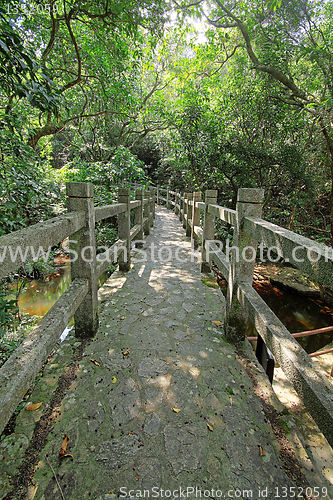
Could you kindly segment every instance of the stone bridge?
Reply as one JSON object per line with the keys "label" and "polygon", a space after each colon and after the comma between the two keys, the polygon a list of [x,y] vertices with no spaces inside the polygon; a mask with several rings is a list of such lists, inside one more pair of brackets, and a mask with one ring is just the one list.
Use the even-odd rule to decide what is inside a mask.
{"label": "stone bridge", "polygon": [[[229,343],[221,330],[225,300],[220,290],[210,286],[212,280],[200,272],[197,256],[191,250],[191,244],[175,214],[158,205],[155,216],[155,224],[143,247],[132,250],[132,267],[127,273],[116,271],[99,291],[99,328],[94,338],[81,340],[70,335],[48,358],[26,398],[25,405],[42,403],[39,408],[29,411],[24,407],[11,422],[0,444],[0,492],[3,499],[56,500],[107,500],[121,498],[269,498],[333,498],[332,485],[318,465],[287,411],[277,399],[248,342]],[[332,449],[327,445],[321,452],[327,455],[327,468],[332,479]]]}

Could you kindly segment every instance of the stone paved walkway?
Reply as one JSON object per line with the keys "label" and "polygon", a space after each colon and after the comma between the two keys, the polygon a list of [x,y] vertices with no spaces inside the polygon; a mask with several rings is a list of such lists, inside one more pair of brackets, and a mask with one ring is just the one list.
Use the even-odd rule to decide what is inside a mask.
{"label": "stone paved walkway", "polygon": [[[7,437],[0,446],[5,458],[1,470],[2,494],[11,491],[10,478],[16,472],[23,472],[17,457],[25,451],[34,434],[38,413],[52,406],[45,419],[45,426],[52,422],[46,444],[39,447],[38,466],[34,476],[35,487],[30,487],[28,496],[11,496],[7,498],[27,498],[37,500],[104,500],[126,497],[165,498],[184,497],[183,492],[190,498],[208,498],[292,498],[293,487],[322,487],[320,472],[297,466],[292,445],[285,435],[282,415],[265,377],[255,364],[250,347],[237,348],[223,340],[221,328],[213,323],[223,318],[224,298],[220,291],[206,285],[198,263],[190,261],[190,244],[178,219],[166,209],[158,207],[155,225],[143,248],[150,254],[154,242],[156,259],[163,245],[168,245],[174,257],[176,250],[185,262],[153,262],[149,254],[147,261],[135,263],[133,269],[125,275],[115,272],[100,291],[102,308],[100,328],[95,340],[81,344],[74,338],[68,338],[47,365],[30,398],[30,402],[44,401],[43,407],[35,412],[22,411],[17,419],[15,433]],[[72,367],[69,390],[64,391],[62,400],[55,405],[52,397],[59,375],[68,376],[67,366],[76,352],[81,349],[79,368]],[[66,452],[74,455],[59,459],[59,452],[65,434],[70,438]],[[159,255],[165,259],[169,253],[165,248]],[[275,426],[269,426],[270,417]]]}

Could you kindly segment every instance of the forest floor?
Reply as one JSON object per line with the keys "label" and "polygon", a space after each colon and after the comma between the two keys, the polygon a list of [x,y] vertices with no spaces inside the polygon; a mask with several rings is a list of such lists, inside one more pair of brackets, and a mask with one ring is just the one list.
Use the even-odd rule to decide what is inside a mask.
{"label": "forest floor", "polygon": [[[177,217],[160,206],[156,212],[155,226],[145,243],[147,259],[134,265],[128,273],[115,272],[99,291],[101,308],[99,331],[93,340],[82,341],[70,335],[48,359],[21,409],[7,428],[0,443],[0,496],[4,499],[27,500],[108,500],[120,498],[182,498],[290,498],[296,491],[298,498],[333,498],[332,476],[333,450],[322,441],[325,470],[301,435],[290,411],[278,400],[247,341],[236,346],[226,341],[221,328],[225,300],[220,290],[206,285],[197,262],[190,262],[190,244]],[[150,251],[154,242],[156,249],[168,246],[184,260],[166,262],[164,254],[154,260]]]}

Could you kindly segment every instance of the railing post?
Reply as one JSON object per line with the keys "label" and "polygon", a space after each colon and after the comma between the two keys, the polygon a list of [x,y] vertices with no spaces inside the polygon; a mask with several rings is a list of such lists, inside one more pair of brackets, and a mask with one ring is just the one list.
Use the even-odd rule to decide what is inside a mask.
{"label": "railing post", "polygon": [[[152,187],[148,188],[150,189],[151,209],[153,219],[155,219],[155,195],[154,188]],[[153,226],[153,220],[151,225]]]}
{"label": "railing post", "polygon": [[193,207],[190,203],[191,202],[193,202],[194,194],[195,193],[188,193],[187,204],[187,212],[186,231],[186,236],[191,237],[191,225],[190,225],[192,221]]}
{"label": "railing post", "polygon": [[205,206],[203,227],[202,242],[202,255],[201,272],[206,273],[211,271],[211,267],[209,261],[207,261],[206,242],[214,239],[215,231],[215,217],[208,212],[208,204],[217,204],[217,190],[206,190],[205,195]]}
{"label": "railing post", "polygon": [[238,190],[237,204],[236,209],[236,224],[234,228],[233,243],[231,252],[226,308],[226,317],[224,326],[226,335],[229,340],[237,341],[244,339],[247,325],[247,315],[241,308],[236,295],[237,285],[244,283],[252,286],[257,247],[257,241],[252,237],[242,231],[244,217],[261,217],[262,211],[262,205],[264,197],[264,190],[260,189],[247,188],[243,188]]}
{"label": "railing post", "polygon": [[180,220],[183,224],[184,218],[184,199],[185,193],[180,193]]}
{"label": "railing post", "polygon": [[181,192],[178,193],[179,203],[179,210],[178,215],[181,222],[182,220],[182,196]]}
{"label": "railing post", "polygon": [[178,197],[178,193],[176,191],[175,196],[175,214],[177,215],[179,212],[179,210],[177,206]]}
{"label": "railing post", "polygon": [[183,217],[183,228],[186,229],[186,223],[187,225],[186,219],[187,221],[187,215],[188,205],[187,201],[189,193],[185,193],[184,191],[184,199],[183,204],[184,202]]}
{"label": "railing post", "polygon": [[139,240],[139,242],[137,242],[135,246],[138,248],[142,248],[143,245],[142,241],[144,236],[143,235],[143,190],[141,189],[137,189],[135,193],[135,199],[140,201],[141,205],[140,206],[135,208],[134,212],[135,220],[135,225],[140,225],[140,230],[135,239]]}
{"label": "railing post", "polygon": [[148,203],[148,214],[149,224],[149,228],[153,227],[153,221],[152,204],[152,195],[150,190],[147,191]]}
{"label": "railing post", "polygon": [[156,191],[156,204],[159,205],[159,186],[157,186]]}
{"label": "railing post", "polygon": [[149,192],[145,191],[143,191],[143,202],[145,198],[146,195],[148,199],[147,203],[144,204],[144,218],[147,219],[145,223],[144,224],[144,235],[146,235],[146,236],[150,234],[149,214],[150,210],[150,205]]}
{"label": "railing post", "polygon": [[202,201],[201,200],[201,192],[194,192],[193,195],[192,222],[191,239],[191,245],[193,244],[194,249],[198,249],[198,238],[194,230],[196,226],[200,226],[200,209],[194,205],[198,202]]}
{"label": "railing post", "polygon": [[69,241],[71,250],[77,252],[77,258],[71,261],[71,277],[72,281],[76,278],[84,278],[88,280],[89,284],[89,288],[87,294],[76,311],[74,316],[75,328],[75,336],[81,338],[89,338],[94,336],[97,331],[99,323],[98,314],[98,305],[97,286],[96,263],[95,219],[95,215],[93,193],[93,185],[89,183],[74,183],[66,183],[66,189],[68,204],[68,209],[70,212],[77,211],[81,211],[85,212],[86,218],[86,226],[82,228],[71,236]]}
{"label": "railing post", "polygon": [[166,192],[166,208],[169,209],[169,187],[167,187]]}
{"label": "railing post", "polygon": [[119,266],[119,271],[128,271],[130,268],[130,204],[130,189],[126,188],[118,188],[118,203],[123,203],[127,205],[125,212],[118,215],[118,237],[122,240],[126,240],[125,246],[126,252],[122,252],[119,256],[118,260]]}

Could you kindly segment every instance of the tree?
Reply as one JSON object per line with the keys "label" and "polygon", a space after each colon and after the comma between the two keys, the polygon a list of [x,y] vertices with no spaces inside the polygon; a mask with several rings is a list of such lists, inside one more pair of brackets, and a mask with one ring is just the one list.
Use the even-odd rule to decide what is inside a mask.
{"label": "tree", "polygon": [[287,1],[283,0],[279,3],[249,2],[235,2],[232,6],[226,1],[214,0],[208,4],[210,10],[207,16],[204,10],[205,6],[204,1],[199,1],[189,5],[176,3],[178,9],[206,19],[216,30],[216,37],[219,41],[219,46],[223,48],[225,62],[233,57],[236,52],[245,50],[253,70],[265,75],[269,84],[269,95],[282,104],[307,114],[312,122],[308,143],[318,127],[326,146],[326,157],[331,179],[330,211],[331,227],[331,244],[333,244],[333,140],[332,136],[333,70],[333,40],[332,36],[333,5],[331,1],[323,3],[318,0]]}
{"label": "tree", "polygon": [[[35,57],[46,70],[56,85],[61,105],[57,113],[50,107],[42,109],[42,113],[35,115],[35,124],[30,120],[28,143],[35,151],[41,138],[58,133],[92,118],[108,119],[112,116],[123,117],[122,107],[130,105],[131,101],[128,82],[123,76],[131,68],[134,73],[141,51],[141,44],[145,33],[154,33],[156,37],[164,21],[161,3],[143,0],[139,3],[132,1],[121,1],[113,2],[92,0],[80,2],[69,0],[57,1],[49,0],[41,16],[38,2],[31,2],[29,12],[24,11],[24,3],[20,12],[10,11],[15,43],[16,32],[20,29],[25,31],[35,46]],[[28,68],[26,74],[30,83],[34,83],[32,69],[29,70],[29,59],[25,57]],[[37,56],[40,46],[42,50]],[[22,91],[18,96],[23,97]]]}
{"label": "tree", "polygon": [[10,113],[15,97],[21,98],[24,97],[28,99],[31,105],[37,108],[41,111],[52,111],[57,114],[58,99],[54,89],[54,84],[47,75],[44,67],[36,61],[31,47],[26,45],[19,31],[15,31],[11,25],[6,20],[4,16],[0,11],[0,90],[8,99],[4,114]]}

